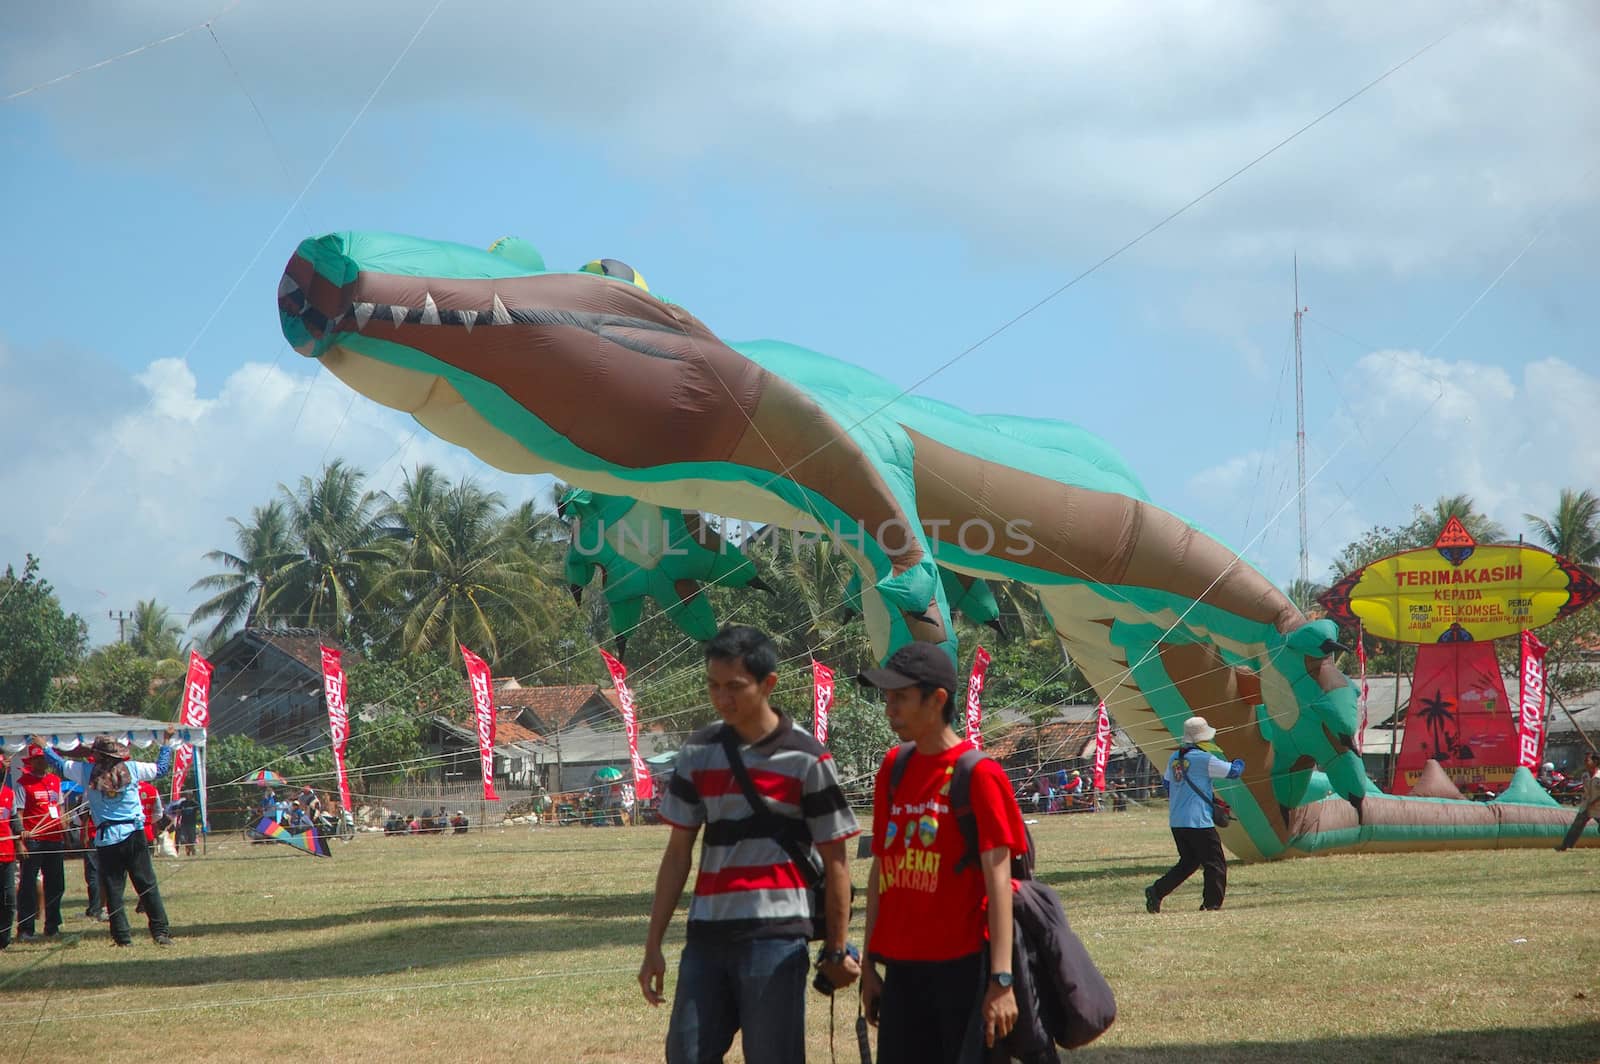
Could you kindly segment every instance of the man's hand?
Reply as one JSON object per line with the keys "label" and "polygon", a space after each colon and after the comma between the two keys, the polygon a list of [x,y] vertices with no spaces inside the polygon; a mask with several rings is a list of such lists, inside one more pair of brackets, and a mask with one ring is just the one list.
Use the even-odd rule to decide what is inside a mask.
{"label": "man's hand", "polygon": [[164,734],[164,740],[169,741],[176,735],[176,726],[172,724],[168,724],[165,729]]}
{"label": "man's hand", "polygon": [[861,997],[865,1016],[870,1024],[877,1027],[879,1020],[879,1006],[882,993],[882,982],[874,964],[869,963],[860,968],[861,988]]}
{"label": "man's hand", "polygon": [[664,956],[659,946],[647,946],[638,976],[638,981],[646,1001],[653,1006],[659,1006],[664,1000],[664,981],[666,966]]}
{"label": "man's hand", "polygon": [[861,966],[854,958],[846,954],[841,962],[825,961],[818,965],[818,969],[828,980],[836,991],[852,985],[861,975]]}
{"label": "man's hand", "polygon": [[1018,1014],[1018,1009],[1012,988],[990,983],[981,1008],[985,1023],[986,1046],[991,1048],[1010,1033],[1015,1024]]}

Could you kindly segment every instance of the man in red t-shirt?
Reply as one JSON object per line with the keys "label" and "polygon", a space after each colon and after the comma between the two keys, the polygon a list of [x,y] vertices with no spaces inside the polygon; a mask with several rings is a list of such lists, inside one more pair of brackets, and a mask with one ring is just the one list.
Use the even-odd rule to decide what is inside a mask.
{"label": "man in red t-shirt", "polygon": [[21,825],[14,791],[5,782],[9,765],[4,755],[0,752],[0,951],[5,949],[10,945],[16,901],[16,861],[20,844]]}
{"label": "man in red t-shirt", "polygon": [[[969,792],[978,838],[979,861],[965,863],[965,841],[948,800],[956,763],[973,746],[953,731],[956,682],[953,660],[940,645],[913,642],[892,654],[883,668],[863,671],[857,681],[884,692],[888,722],[899,738],[915,746],[892,749],[877,777],[874,804],[873,864],[868,883],[867,926],[869,965],[863,966],[862,995],[868,1018],[879,1026],[879,1064],[964,1064],[981,1060],[985,1050],[1009,1034],[1018,1013],[1012,986],[1012,891],[1009,856],[1026,850],[1028,837],[1008,779],[997,762],[984,757],[973,766]],[[896,759],[909,756],[897,786],[890,787]]]}
{"label": "man in red t-shirt", "polygon": [[31,744],[23,753],[24,773],[16,780],[21,802],[21,839],[28,849],[20,868],[17,910],[17,941],[27,941],[35,938],[38,902],[34,882],[43,873],[45,896],[44,935],[58,934],[61,924],[61,903],[64,892],[63,852],[65,844],[65,824],[61,780],[51,771],[42,747]]}

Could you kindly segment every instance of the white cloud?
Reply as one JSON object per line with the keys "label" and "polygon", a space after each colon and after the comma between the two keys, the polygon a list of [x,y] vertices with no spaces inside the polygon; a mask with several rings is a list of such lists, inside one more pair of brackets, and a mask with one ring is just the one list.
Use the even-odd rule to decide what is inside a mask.
{"label": "white cloud", "polygon": [[[1600,64],[1593,63],[1600,32],[1589,5],[1537,0],[1473,7],[1440,0],[1407,5],[1176,1],[1152,5],[1001,0],[988,5],[830,2],[792,7],[725,2],[688,5],[534,5],[487,2],[442,9],[377,99],[367,124],[403,117],[413,132],[402,138],[347,144],[331,175],[384,181],[382,155],[428,151],[429,131],[464,113],[501,122],[505,137],[540,128],[578,134],[632,172],[712,162],[758,181],[792,185],[848,210],[852,199],[883,200],[956,224],[993,250],[1022,249],[1077,260],[1112,249],[1439,36],[1449,37],[1160,235],[1165,261],[1281,263],[1293,250],[1329,266],[1411,272],[1430,265],[1483,263],[1520,244],[1549,212],[1594,206],[1600,149]],[[183,166],[198,188],[269,182],[275,192],[309,174],[433,6],[425,0],[387,8],[384,19],[333,4],[244,5],[216,23],[238,78],[202,33],[25,98],[58,121],[63,139],[87,155]],[[210,2],[124,4],[87,24],[68,11],[0,15],[0,64],[15,84],[45,78],[214,14]],[[1566,216],[1567,239],[1545,253],[1579,254],[1587,241]],[[244,91],[259,104],[273,135],[263,134]]]}
{"label": "white cloud", "polygon": [[[293,487],[336,457],[370,473],[369,487],[396,489],[405,470],[430,462],[455,479],[468,475],[504,493],[510,503],[542,495],[542,478],[513,478],[488,469],[471,456],[423,432],[412,436],[413,422],[356,396],[325,374],[314,378],[296,355],[291,366],[250,363],[235,370],[212,396],[199,393],[190,368],[174,358],[155,361],[135,377],[136,387],[106,387],[101,394],[37,393],[3,409],[8,460],[0,469],[0,497],[23,501],[0,527],[0,563],[20,564],[26,551],[39,555],[65,606],[89,619],[94,642],[115,638],[115,627],[106,614],[152,597],[184,616],[204,597],[188,590],[195,580],[215,570],[202,556],[209,550],[234,547],[230,517],[248,519],[251,508],[273,499],[281,482]],[[61,352],[54,357],[55,368],[69,379],[84,375],[85,357]],[[0,371],[8,360],[29,361],[0,345]],[[33,374],[36,385],[52,375]]]}
{"label": "white cloud", "polygon": [[[1344,546],[1373,525],[1398,526],[1410,521],[1412,505],[1428,505],[1443,495],[1470,494],[1481,510],[1514,534],[1527,528],[1526,513],[1550,514],[1562,488],[1600,488],[1600,373],[1553,358],[1526,363],[1517,377],[1500,368],[1466,361],[1427,357],[1416,351],[1377,351],[1358,360],[1348,389],[1363,402],[1359,425],[1346,407],[1321,433],[1324,437],[1308,456],[1308,521],[1312,579],[1324,579],[1329,564]],[[1277,447],[1235,456],[1193,475],[1186,486],[1191,515],[1239,547],[1261,533],[1261,514],[1282,513],[1247,554],[1283,584],[1295,575],[1297,548],[1293,436]]]}

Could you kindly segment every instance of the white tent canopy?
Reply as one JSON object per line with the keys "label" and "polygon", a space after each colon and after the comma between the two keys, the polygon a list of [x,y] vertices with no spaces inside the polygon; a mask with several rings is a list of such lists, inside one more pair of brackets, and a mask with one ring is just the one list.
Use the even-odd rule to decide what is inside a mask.
{"label": "white tent canopy", "polygon": [[[110,713],[63,713],[47,714],[0,715],[0,748],[11,756],[26,748],[31,737],[38,736],[59,750],[72,750],[92,743],[97,736],[109,735],[134,747],[147,748],[163,742],[168,723]],[[201,728],[177,727],[174,740],[191,743],[195,748],[195,786],[199,797],[201,820],[204,830],[209,831],[206,764],[205,760],[206,732]],[[14,778],[21,772],[21,759],[12,757],[8,775]]]}
{"label": "white tent canopy", "polygon": [[[30,736],[40,736],[58,749],[71,750],[82,744],[92,743],[97,736],[107,734],[135,747],[146,748],[163,740],[167,723],[109,713],[61,713],[42,714],[0,715],[0,747],[9,755],[17,752],[27,745]],[[178,727],[175,736],[198,747],[206,746],[206,733],[202,728]]]}

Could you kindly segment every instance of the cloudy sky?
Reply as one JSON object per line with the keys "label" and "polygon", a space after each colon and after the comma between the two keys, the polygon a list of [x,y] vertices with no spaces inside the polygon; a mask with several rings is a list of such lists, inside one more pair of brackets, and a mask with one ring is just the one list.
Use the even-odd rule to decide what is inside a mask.
{"label": "cloudy sky", "polygon": [[[0,563],[33,554],[99,643],[116,636],[107,614],[153,596],[186,617],[207,550],[232,545],[229,521],[340,456],[391,489],[417,461],[478,475],[516,499],[540,494],[537,482],[500,476],[354,394],[283,344],[273,303],[277,276],[300,238],[337,229],[385,229],[482,245],[509,233],[531,240],[553,265],[620,257],[728,339],[786,338],[868,367],[908,387],[1003,327],[917,389],[976,410],[1072,419],[1105,436],[1130,460],[1156,500],[1212,529],[1284,584],[1296,574],[1292,262],[1298,255],[1304,332],[1312,574],[1366,526],[1404,523],[1413,504],[1464,490],[1515,532],[1565,486],[1600,488],[1600,357],[1592,315],[1600,225],[1600,17],[1594,4],[1544,3],[1033,3],[589,4],[539,5],[483,0],[18,2],[0,8],[0,186],[6,210],[0,327]],[[1040,300],[1313,122],[1225,186],[1022,318]]]}

